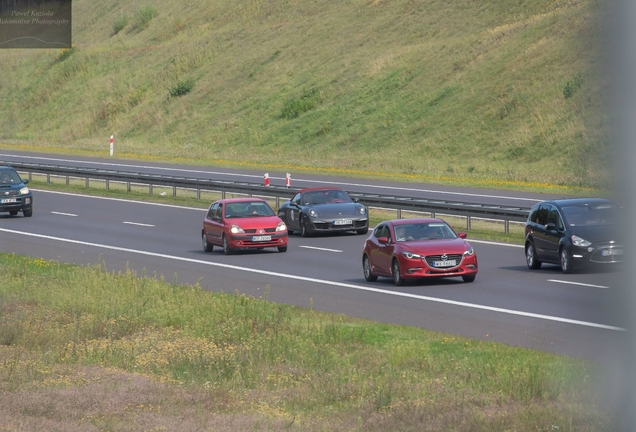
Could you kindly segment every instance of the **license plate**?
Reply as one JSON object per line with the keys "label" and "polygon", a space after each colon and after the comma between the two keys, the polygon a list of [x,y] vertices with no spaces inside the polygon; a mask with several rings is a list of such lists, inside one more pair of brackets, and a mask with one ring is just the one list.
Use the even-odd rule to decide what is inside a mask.
{"label": "license plate", "polygon": [[1,198],[0,203],[16,203],[17,201],[17,199],[15,198],[8,198],[4,199],[2,199]]}
{"label": "license plate", "polygon": [[433,264],[434,267],[449,267],[456,266],[456,260],[447,260],[445,261],[434,261]]}
{"label": "license plate", "polygon": [[258,242],[271,241],[271,236],[269,235],[266,235],[262,236],[253,236],[252,239],[253,242]]}
{"label": "license plate", "polygon": [[334,220],[333,222],[333,225],[350,225],[352,224],[352,220],[348,219],[342,219],[338,220]]}
{"label": "license plate", "polygon": [[607,250],[602,250],[601,253],[602,256],[607,256],[622,255],[623,253],[623,249],[605,249]]}

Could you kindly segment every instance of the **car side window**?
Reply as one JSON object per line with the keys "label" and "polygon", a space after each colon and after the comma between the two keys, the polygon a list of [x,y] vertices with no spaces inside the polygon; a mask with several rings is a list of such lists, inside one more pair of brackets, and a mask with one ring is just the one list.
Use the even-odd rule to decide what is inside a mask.
{"label": "car side window", "polygon": [[301,195],[298,193],[292,198],[291,203],[294,204],[299,205],[300,203]]}
{"label": "car side window", "polygon": [[534,222],[538,224],[543,226],[547,225],[548,221],[548,218],[551,206],[547,204],[541,204],[537,212]]}
{"label": "car side window", "polygon": [[550,209],[548,217],[548,222],[546,223],[553,223],[557,228],[558,229],[562,230],[563,229],[563,225],[562,220],[556,207],[550,205]]}
{"label": "car side window", "polygon": [[537,223],[536,222],[538,215],[539,205],[535,205],[531,210],[528,217],[528,222],[535,223]]}
{"label": "car side window", "polygon": [[207,216],[208,219],[213,219],[213,218],[218,206],[218,203],[214,203],[209,209]]}
{"label": "car side window", "polygon": [[222,219],[223,209],[223,204],[219,204],[219,205],[215,214],[215,219],[220,220]]}

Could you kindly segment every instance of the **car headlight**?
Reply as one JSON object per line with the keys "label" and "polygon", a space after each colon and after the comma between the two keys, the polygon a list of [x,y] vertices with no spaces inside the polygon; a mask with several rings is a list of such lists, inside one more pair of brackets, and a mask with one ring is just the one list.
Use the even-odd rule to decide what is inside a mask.
{"label": "car headlight", "polygon": [[360,206],[358,209],[358,211],[361,215],[365,215],[366,213],[366,208],[364,206]]}
{"label": "car headlight", "polygon": [[572,235],[571,238],[572,244],[575,246],[582,247],[586,247],[591,245],[591,242],[588,241],[575,235]]}
{"label": "car headlight", "polygon": [[408,259],[420,259],[422,255],[416,254],[408,251],[404,251],[403,250],[402,255]]}
{"label": "car headlight", "polygon": [[29,189],[28,187],[24,187],[20,189],[20,193],[21,195],[25,195],[29,193]]}
{"label": "car headlight", "polygon": [[318,212],[314,209],[309,209],[308,213],[310,217],[316,217],[318,216]]}
{"label": "car headlight", "polygon": [[277,226],[276,229],[277,232],[282,231],[286,231],[287,229],[286,225],[285,223],[281,221]]}
{"label": "car headlight", "polygon": [[244,231],[240,226],[236,225],[231,225],[230,230],[231,233],[235,234],[244,233]]}
{"label": "car headlight", "polygon": [[475,253],[473,248],[471,247],[470,246],[469,250],[466,251],[462,254],[465,256],[471,256],[475,254],[473,253]]}

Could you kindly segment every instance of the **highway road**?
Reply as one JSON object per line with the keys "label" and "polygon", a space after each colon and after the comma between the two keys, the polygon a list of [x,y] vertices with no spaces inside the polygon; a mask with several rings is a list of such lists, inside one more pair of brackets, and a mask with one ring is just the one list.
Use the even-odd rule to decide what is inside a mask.
{"label": "highway road", "polygon": [[536,272],[525,267],[523,247],[473,240],[473,245],[478,255],[480,270],[475,283],[465,283],[454,279],[409,283],[403,287],[395,287],[389,279],[380,279],[374,283],[365,282],[362,274],[361,253],[365,236],[353,234],[307,238],[292,235],[287,253],[268,250],[225,256],[217,247],[212,253],[203,253],[200,242],[200,232],[204,210],[39,190],[35,190],[33,218],[0,214],[0,251],[15,253],[85,265],[104,261],[108,269],[119,271],[128,267],[140,273],[163,275],[171,282],[176,274],[179,283],[199,283],[204,290],[238,292],[260,298],[269,286],[269,300],[327,311],[384,322],[411,326],[601,361],[613,362],[626,339],[626,333],[619,272],[591,272],[563,275],[556,266],[547,266]]}

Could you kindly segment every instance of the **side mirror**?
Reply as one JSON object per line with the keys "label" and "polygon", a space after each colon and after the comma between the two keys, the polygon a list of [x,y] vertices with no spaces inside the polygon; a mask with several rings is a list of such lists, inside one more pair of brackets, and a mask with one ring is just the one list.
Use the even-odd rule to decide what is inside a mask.
{"label": "side mirror", "polygon": [[556,225],[553,223],[548,223],[546,226],[546,230],[552,231],[556,231]]}
{"label": "side mirror", "polygon": [[389,239],[386,237],[379,237],[378,240],[379,243],[385,245],[387,245],[389,243]]}
{"label": "side mirror", "polygon": [[357,203],[359,202],[359,198],[358,197],[354,197],[353,200],[353,202]]}
{"label": "side mirror", "polygon": [[25,179],[21,182],[26,185],[27,184],[29,183],[29,180],[27,179]]}
{"label": "side mirror", "polygon": [[465,239],[467,238],[467,233],[463,232],[458,232],[460,233],[457,233],[460,238]]}

